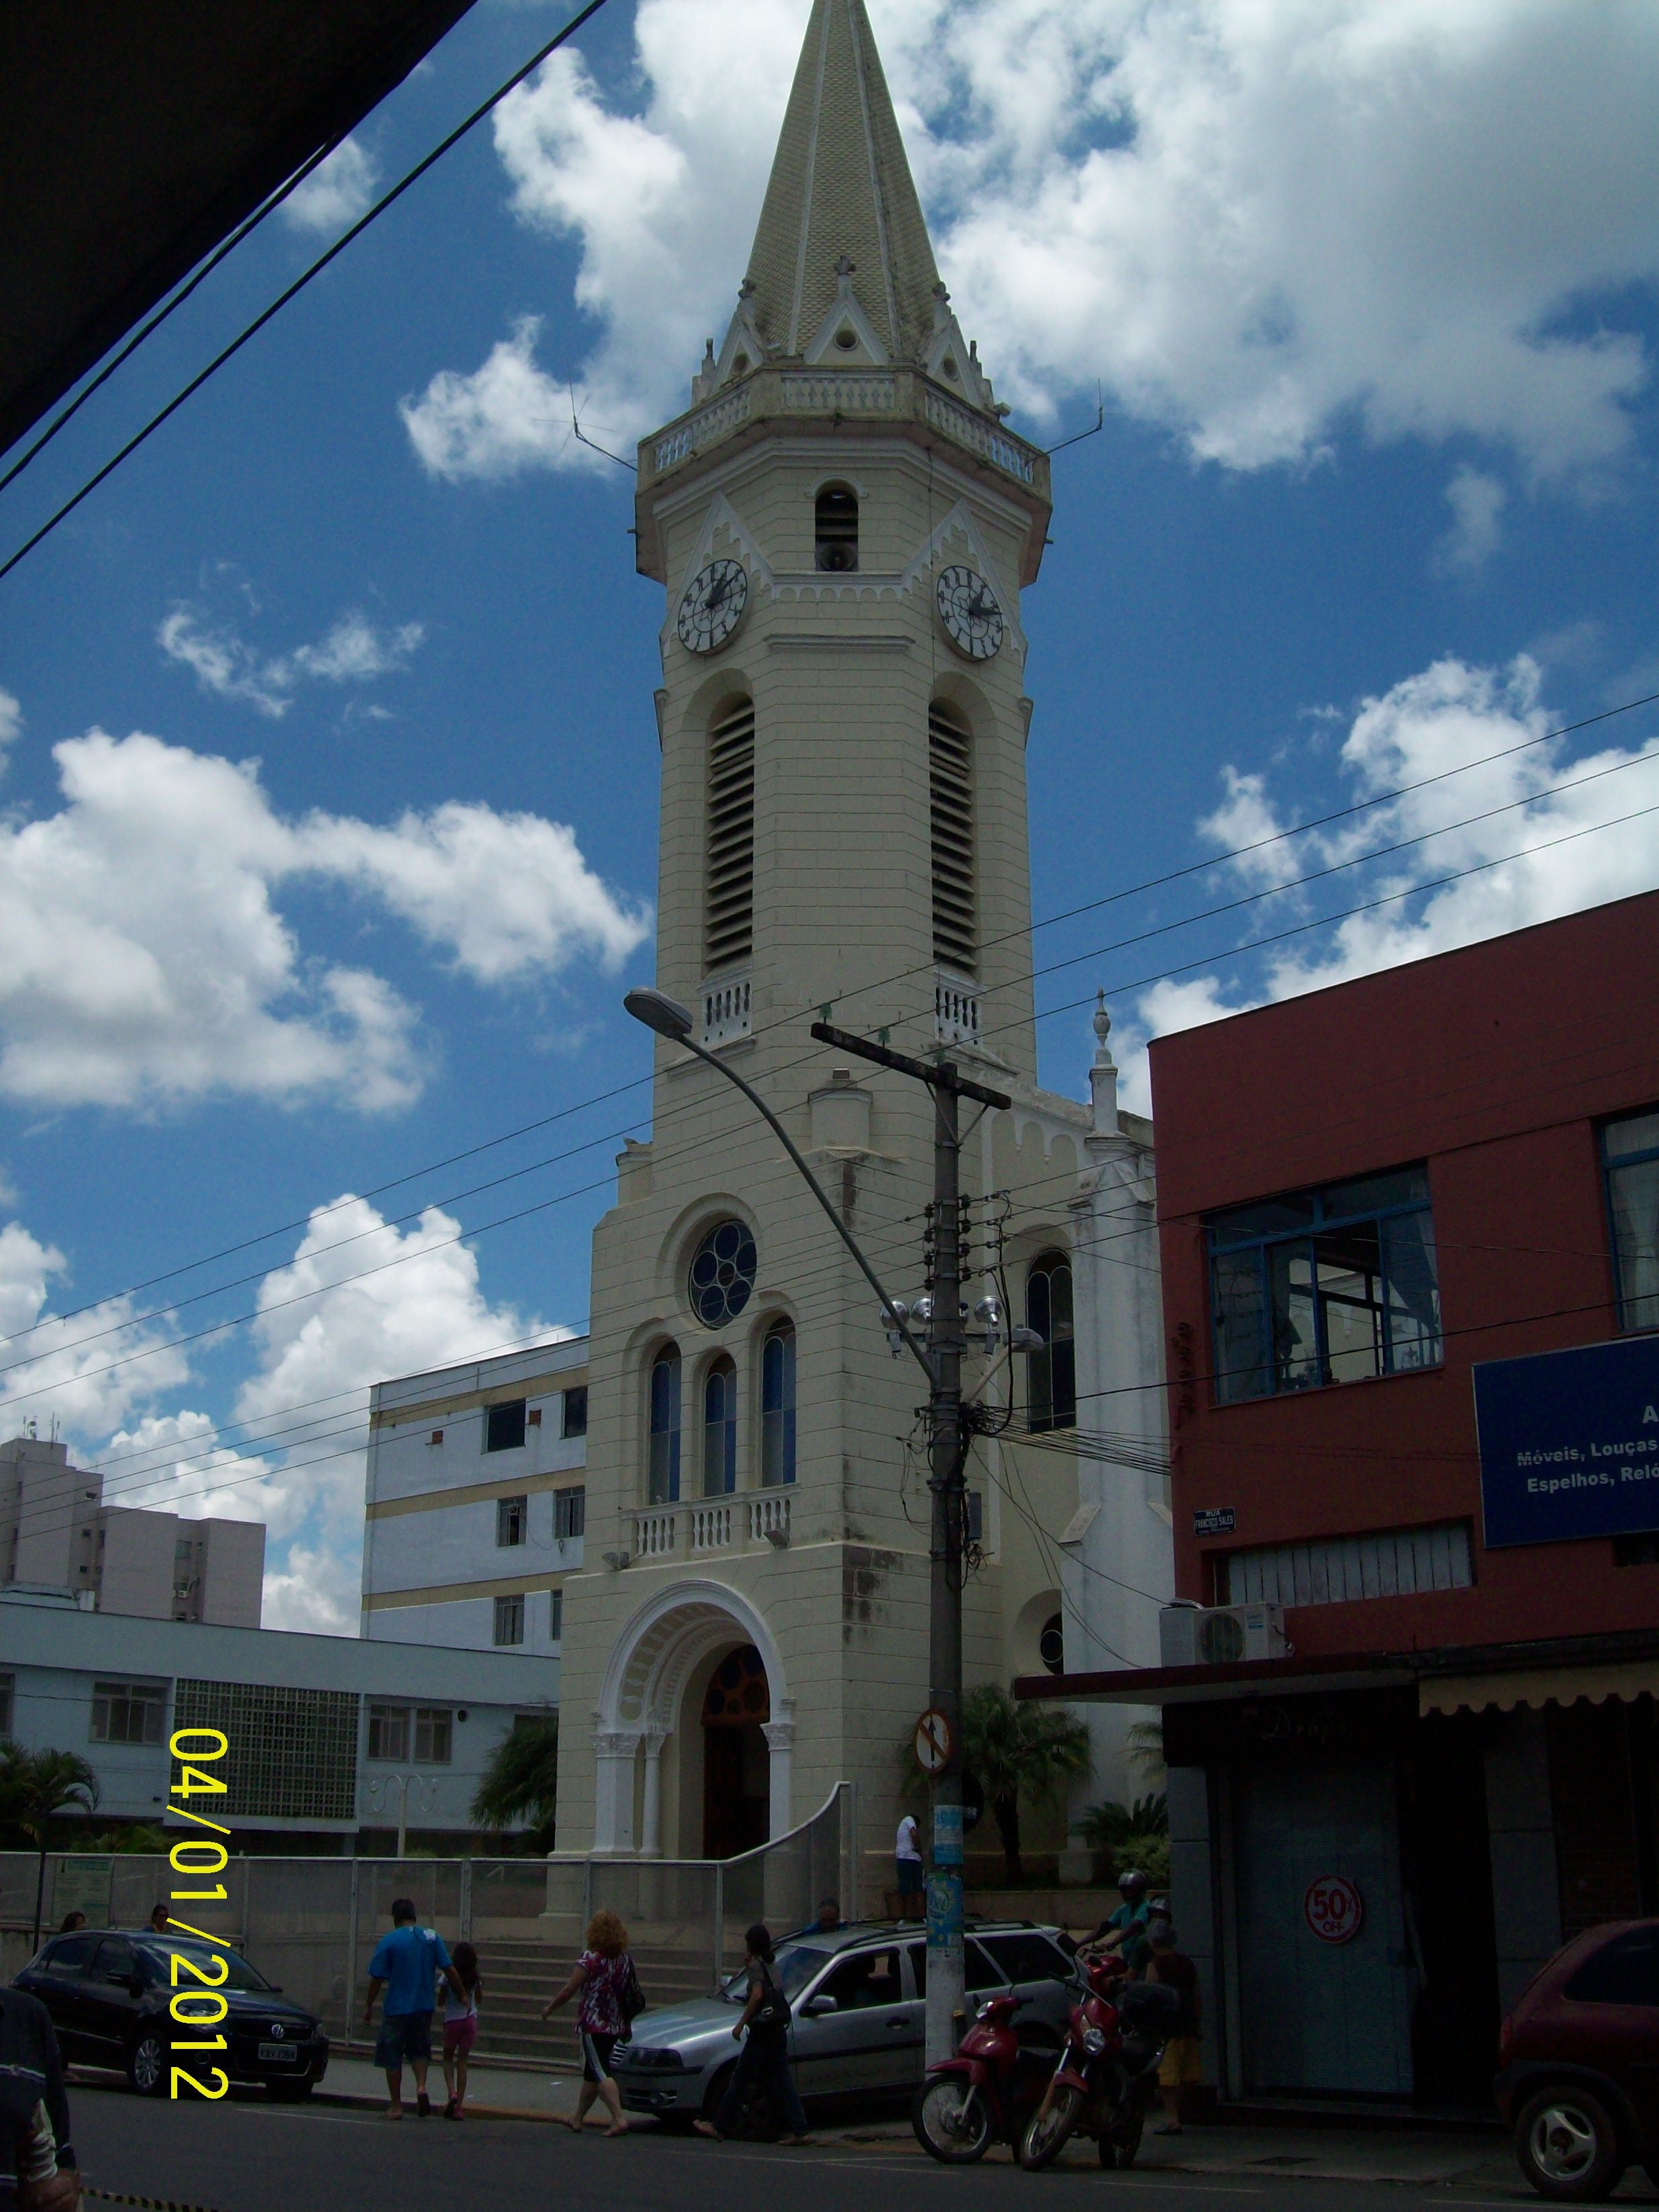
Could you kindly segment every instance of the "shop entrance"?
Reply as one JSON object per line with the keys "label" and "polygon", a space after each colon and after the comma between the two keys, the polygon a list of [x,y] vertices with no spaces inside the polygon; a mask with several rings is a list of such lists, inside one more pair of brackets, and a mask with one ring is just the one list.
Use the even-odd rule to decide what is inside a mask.
{"label": "shop entrance", "polygon": [[729,1652],[715,1667],[703,1701],[703,1852],[709,1858],[727,1858],[767,1842],[769,1825],[770,1756],[763,1726],[770,1718],[769,1690],[763,1659],[754,1645],[742,1645]]}
{"label": "shop entrance", "polygon": [[1306,2091],[1408,2098],[1413,2092],[1412,1976],[1401,1885],[1395,1780],[1392,1765],[1308,1765],[1297,1760],[1237,1772],[1234,1789],[1239,1989],[1245,2087],[1255,2091]]}

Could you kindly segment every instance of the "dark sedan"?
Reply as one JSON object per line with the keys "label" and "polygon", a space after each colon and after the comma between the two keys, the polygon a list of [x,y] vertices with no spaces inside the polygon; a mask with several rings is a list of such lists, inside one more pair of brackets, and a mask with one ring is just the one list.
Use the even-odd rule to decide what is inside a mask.
{"label": "dark sedan", "polygon": [[1583,1932],[1554,1957],[1522,1993],[1501,2027],[1498,2097],[1524,2174],[1540,2195],[1558,2199],[1595,2200],[1610,2195],[1629,2165],[1640,2162],[1659,2186],[1659,1919],[1602,1925]]}
{"label": "dark sedan", "polygon": [[[169,2093],[171,2067],[180,2065],[210,2084],[216,2065],[234,2081],[263,2084],[275,2099],[307,2097],[325,2075],[330,2046],[317,2016],[276,1988],[235,1953],[191,1940],[146,1933],[85,1929],[52,1939],[16,1978],[16,1986],[41,2000],[52,2015],[65,2061],[123,2070],[137,2093],[159,2096]],[[193,2028],[175,2023],[168,2011],[176,1983],[180,1990],[216,1984],[229,2010],[217,2024]],[[174,2043],[210,2041],[221,2033],[227,2042],[223,2051],[176,2051]],[[185,1970],[185,1963],[201,1968],[201,1978]],[[229,1969],[221,1983],[219,1960]]]}

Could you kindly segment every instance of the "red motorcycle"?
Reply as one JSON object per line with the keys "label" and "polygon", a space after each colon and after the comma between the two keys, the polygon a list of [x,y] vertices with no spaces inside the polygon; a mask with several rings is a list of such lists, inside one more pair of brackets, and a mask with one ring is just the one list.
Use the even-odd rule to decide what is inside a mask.
{"label": "red motorcycle", "polygon": [[1027,2000],[1012,1994],[991,1997],[981,2008],[954,2057],[931,2067],[912,2105],[912,2127],[924,2150],[943,2163],[969,2163],[981,2159],[993,2141],[1018,2142],[1051,2069],[1052,2045],[1036,2050],[1019,2039],[1012,2019]]}
{"label": "red motorcycle", "polygon": [[1088,1962],[1083,2000],[1073,2008],[1065,2044],[1042,2102],[1018,2139],[1016,2155],[1022,2168],[1036,2172],[1050,2166],[1074,2131],[1095,2136],[1103,2167],[1128,2167],[1138,2154],[1146,2112],[1158,2102],[1158,2069],[1181,2008],[1179,1993],[1165,1984],[1127,1982],[1121,1960],[1107,1955]]}

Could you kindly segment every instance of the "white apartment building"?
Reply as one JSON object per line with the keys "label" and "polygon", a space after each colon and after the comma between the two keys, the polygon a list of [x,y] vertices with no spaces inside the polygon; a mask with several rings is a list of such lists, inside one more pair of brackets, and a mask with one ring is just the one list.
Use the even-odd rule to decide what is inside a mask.
{"label": "white apartment building", "polygon": [[223,1811],[242,1849],[256,1836],[264,1850],[389,1853],[403,1819],[409,1838],[442,1854],[463,1849],[477,1832],[470,1809],[492,1753],[520,1717],[539,1717],[557,1707],[558,1662],[520,1653],[462,1652],[356,1639],[94,1613],[65,1595],[15,1588],[0,1593],[0,1729],[27,1747],[74,1751],[94,1767],[100,1794],[92,1827],[132,1820],[185,1829],[179,1815],[168,1820],[169,1734],[180,1727],[217,1727],[229,1738]]}
{"label": "white apartment building", "polygon": [[573,1340],[379,1383],[372,1393],[362,1571],[362,1633],[364,1638],[549,1656],[561,1650],[564,1579],[583,1565],[586,1510],[587,1342]]}
{"label": "white apartment building", "polygon": [[106,1505],[102,1475],[72,1465],[66,1444],[23,1434],[0,1444],[0,1579],[6,1584],[70,1594],[88,1610],[143,1618],[257,1629],[261,1624],[265,1530],[263,1523],[220,1519],[191,1519],[167,1512]]}

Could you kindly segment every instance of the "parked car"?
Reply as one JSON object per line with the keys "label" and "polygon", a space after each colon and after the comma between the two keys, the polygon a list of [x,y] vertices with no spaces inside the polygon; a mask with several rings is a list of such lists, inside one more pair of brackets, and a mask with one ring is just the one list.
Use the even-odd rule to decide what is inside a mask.
{"label": "parked car", "polygon": [[[239,1954],[199,1942],[145,1932],[85,1929],[52,1939],[17,1977],[15,1985],[42,2001],[52,2018],[65,2061],[124,2070],[137,2094],[162,2096],[170,2089],[170,2069],[176,2062],[209,2081],[216,2064],[234,2081],[261,2083],[274,2099],[307,2097],[325,2072],[330,2046],[317,2017],[273,1985]],[[216,1958],[228,1960],[228,1972],[220,1989],[229,2008],[220,2025],[192,2030],[174,2025],[169,2015],[175,1954],[201,1966],[207,1979],[216,1979]],[[172,2039],[206,2039],[217,2033],[227,2037],[224,2051],[171,2052]],[[181,1987],[200,1987],[193,1976],[184,1977]]]}
{"label": "parked car", "polygon": [[1659,1919],[1602,1924],[1583,1934],[1558,1954],[1526,1989],[1501,2027],[1497,2096],[1506,2124],[1512,2127],[1521,2170],[1540,2196],[1588,2201],[1608,2196],[1631,2164],[1640,2163],[1659,2187]]}
{"label": "parked car", "polygon": [[[927,1944],[916,1923],[856,1923],[826,1934],[810,1929],[779,1946],[775,1970],[791,2002],[790,2058],[796,2084],[804,2100],[859,2093],[914,2090],[924,2075]],[[642,2014],[613,2055],[612,2068],[625,2108],[672,2121],[710,2115],[724,2094],[738,2051],[731,2033],[747,1993],[742,1973],[732,1976],[718,1995]],[[969,2004],[1013,1990],[1029,2000],[1018,2016],[1021,2036],[1058,2051],[1074,1993],[1066,1986],[1075,1967],[1056,1930],[1026,1923],[976,1923],[964,1946]]]}

